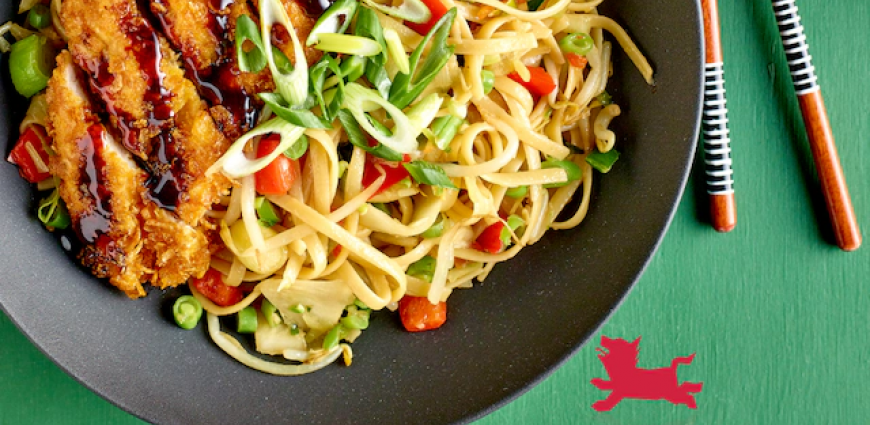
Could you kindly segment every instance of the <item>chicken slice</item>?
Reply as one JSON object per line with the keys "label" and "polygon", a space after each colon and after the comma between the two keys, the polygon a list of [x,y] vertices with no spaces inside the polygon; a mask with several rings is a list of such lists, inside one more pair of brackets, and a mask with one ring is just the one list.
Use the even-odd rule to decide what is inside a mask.
{"label": "chicken slice", "polygon": [[98,277],[107,277],[111,283],[133,298],[144,296],[145,292],[141,283],[147,280],[151,272],[150,267],[143,261],[142,250],[143,243],[138,216],[142,205],[142,190],[146,175],[135,163],[125,149],[119,146],[94,113],[94,109],[81,85],[79,72],[67,51],[58,55],[58,64],[47,90],[47,100],[49,116],[48,129],[55,155],[51,156],[49,165],[52,173],[60,178],[59,193],[66,203],[74,228],[84,245],[78,257]]}

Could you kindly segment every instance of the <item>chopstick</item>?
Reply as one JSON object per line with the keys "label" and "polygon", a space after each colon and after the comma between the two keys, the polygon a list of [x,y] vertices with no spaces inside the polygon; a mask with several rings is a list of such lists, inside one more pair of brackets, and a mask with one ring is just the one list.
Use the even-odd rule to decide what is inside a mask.
{"label": "chopstick", "polygon": [[704,158],[706,179],[706,188],[709,195],[711,218],[711,224],[717,232],[730,232],[736,225],[737,220],[733,184],[733,174],[724,82],[723,60],[721,47],[717,0],[701,0],[704,24],[705,56],[705,80],[702,122]]}
{"label": "chopstick", "polygon": [[852,251],[860,247],[862,239],[861,235],[839,159],[828,117],[809,53],[803,26],[794,0],[773,0],[772,3],[793,82],[805,125],[814,162],[821,182],[821,186],[837,244],[843,251]]}

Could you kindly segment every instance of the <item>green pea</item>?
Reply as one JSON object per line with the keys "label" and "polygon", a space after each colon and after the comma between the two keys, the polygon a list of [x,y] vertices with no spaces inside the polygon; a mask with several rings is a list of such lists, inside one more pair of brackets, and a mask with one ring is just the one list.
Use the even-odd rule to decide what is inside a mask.
{"label": "green pea", "polygon": [[528,192],[528,186],[520,186],[507,189],[505,193],[506,196],[517,199],[522,198],[526,196]]}
{"label": "green pea", "polygon": [[173,317],[178,326],[187,330],[193,329],[198,323],[202,315],[203,310],[199,301],[194,297],[190,295],[185,295],[177,298],[173,306]]}

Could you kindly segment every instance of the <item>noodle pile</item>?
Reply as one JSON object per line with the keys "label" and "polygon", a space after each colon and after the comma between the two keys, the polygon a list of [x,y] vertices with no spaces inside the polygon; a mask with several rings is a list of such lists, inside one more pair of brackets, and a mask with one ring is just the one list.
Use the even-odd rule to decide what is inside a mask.
{"label": "noodle pile", "polygon": [[[251,239],[247,252],[222,251],[212,261],[212,266],[224,273],[227,285],[261,281],[256,291],[238,305],[222,310],[198,295],[211,315],[230,314],[251,303],[261,291],[280,308],[280,300],[271,299],[268,293],[279,294],[300,285],[307,287],[336,281],[371,309],[395,308],[402,296],[426,297],[432,304],[447,300],[455,288],[471,288],[473,280],[483,281],[497,263],[513,258],[524,247],[538,241],[548,229],[567,229],[579,225],[588,210],[594,171],[584,158],[592,151],[607,152],[614,148],[615,136],[608,128],[610,121],[621,113],[619,106],[600,101],[611,71],[612,44],[603,37],[604,29],[612,34],[651,84],[652,69],[620,26],[595,12],[599,2],[553,1],[531,13],[494,0],[471,2],[443,0],[448,8],[456,7],[459,13],[451,28],[448,44],[455,45],[455,54],[421,96],[434,92],[444,99],[438,117],[454,113],[467,120],[445,151],[436,147],[430,134],[414,157],[441,166],[458,190],[412,183],[395,185],[375,196],[383,178],[367,186],[363,184],[367,152],[354,146],[346,162],[339,153],[347,144],[347,137],[339,126],[330,130],[306,129],[310,145],[301,175],[287,195],[266,197],[282,212],[283,220],[267,238],[261,233],[254,205],[254,178],[245,176],[214,214],[225,230],[241,220]],[[525,225],[511,232],[509,248],[492,254],[473,248],[473,243],[485,228],[510,216],[520,217]],[[567,33],[586,32],[595,42],[584,69],[567,65],[557,41]],[[537,99],[507,74],[517,71],[522,77],[527,66],[542,66],[559,86],[550,95]],[[259,273],[244,266],[238,255],[279,252],[283,263],[272,273]],[[382,27],[397,31],[407,52],[414,50],[423,38],[395,18],[378,13]],[[555,189],[544,188],[545,184],[567,180],[564,169],[541,167],[546,157],[572,161],[582,169],[582,178]],[[437,261],[430,281],[405,274],[410,266],[428,255]],[[493,91],[485,95],[481,74],[485,67],[496,75]],[[581,201],[566,221],[555,221],[576,195]],[[263,365],[247,354],[230,353],[251,367],[263,370]],[[518,198],[505,196],[507,189],[528,186],[528,193]],[[437,237],[425,237],[421,234],[441,222],[444,231]],[[210,317],[212,333],[219,323]],[[309,334],[325,331],[309,328]],[[269,373],[281,373],[270,366]]]}

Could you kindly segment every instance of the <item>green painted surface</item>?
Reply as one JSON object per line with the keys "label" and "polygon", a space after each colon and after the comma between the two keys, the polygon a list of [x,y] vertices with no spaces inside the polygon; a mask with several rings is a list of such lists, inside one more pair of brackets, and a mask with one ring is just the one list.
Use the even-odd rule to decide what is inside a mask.
{"label": "green painted surface", "polygon": [[[697,397],[697,411],[659,401],[626,400],[609,413],[595,413],[589,406],[606,394],[589,385],[590,378],[606,377],[591,344],[536,388],[477,423],[481,425],[502,424],[839,424],[866,423],[870,417],[870,362],[867,322],[870,300],[866,286],[870,281],[870,245],[847,254],[828,243],[827,219],[821,201],[769,1],[721,1],[726,77],[737,183],[739,224],[731,234],[718,235],[705,224],[705,198],[696,172],[665,240],[640,283],[602,330],[608,336],[630,338],[643,335],[639,367],[663,367],[673,357],[697,352],[694,364],[679,367],[679,380],[704,381],[704,389]],[[870,73],[866,50],[870,45],[870,2],[859,0],[798,0],[858,218],[866,230],[870,225]],[[50,362],[20,334],[6,317],[0,317],[0,424],[132,424],[141,423],[79,385]]]}

